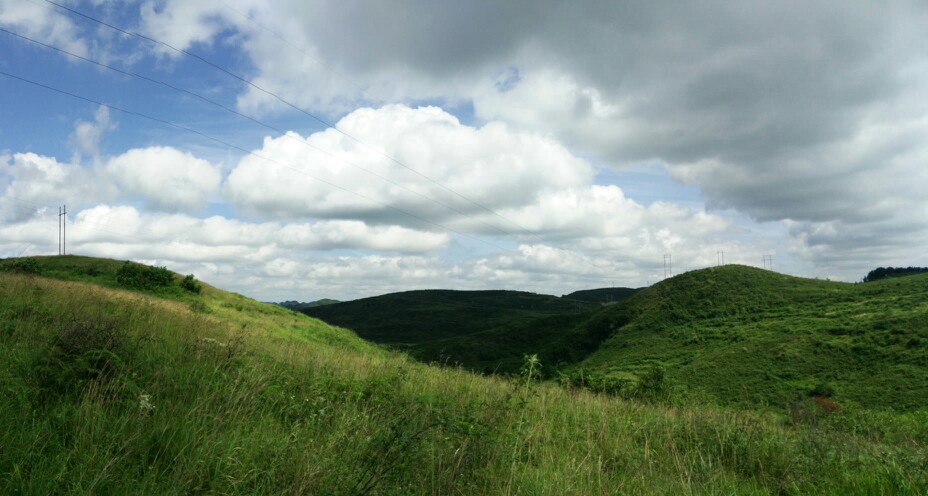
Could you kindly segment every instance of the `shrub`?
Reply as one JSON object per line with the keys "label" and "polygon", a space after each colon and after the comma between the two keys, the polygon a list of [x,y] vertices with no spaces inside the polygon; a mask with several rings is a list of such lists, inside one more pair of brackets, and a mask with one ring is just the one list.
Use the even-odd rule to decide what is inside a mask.
{"label": "shrub", "polygon": [[665,369],[659,365],[652,365],[640,378],[637,390],[637,396],[646,400],[657,401],[661,401],[669,399],[671,391],[671,386],[666,377]]}
{"label": "shrub", "polygon": [[191,274],[184,277],[180,284],[184,290],[192,293],[199,294],[202,289],[202,285],[197,282],[194,276]]}
{"label": "shrub", "polygon": [[835,393],[834,387],[830,383],[820,382],[809,392],[809,396],[815,397],[828,398],[832,397]]}
{"label": "shrub", "polygon": [[147,266],[126,261],[117,273],[116,279],[118,284],[127,288],[141,290],[152,290],[170,286],[173,281],[173,275],[169,270],[164,267],[155,267]]}
{"label": "shrub", "polygon": [[10,264],[3,267],[4,270],[12,272],[17,272],[27,274],[41,274],[41,266],[35,258],[30,258],[16,260]]}

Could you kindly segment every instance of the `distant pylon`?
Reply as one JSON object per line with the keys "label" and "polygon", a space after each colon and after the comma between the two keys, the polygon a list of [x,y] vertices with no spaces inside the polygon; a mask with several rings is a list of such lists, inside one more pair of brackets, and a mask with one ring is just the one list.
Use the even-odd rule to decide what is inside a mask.
{"label": "distant pylon", "polygon": [[66,226],[67,214],[66,205],[61,206],[63,207],[59,207],[59,212],[58,216],[59,224],[59,244],[58,255],[62,255],[66,254]]}
{"label": "distant pylon", "polygon": [[664,254],[664,278],[672,277],[672,254]]}

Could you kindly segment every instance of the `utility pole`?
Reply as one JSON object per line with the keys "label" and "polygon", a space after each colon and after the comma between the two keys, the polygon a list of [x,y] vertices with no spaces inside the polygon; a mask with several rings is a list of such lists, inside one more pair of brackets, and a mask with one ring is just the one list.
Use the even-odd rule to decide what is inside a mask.
{"label": "utility pole", "polygon": [[59,208],[59,250],[58,254],[62,255],[66,254],[66,224],[67,216],[66,205]]}
{"label": "utility pole", "polygon": [[763,257],[764,264],[764,268],[767,269],[768,267],[768,260],[769,262],[769,270],[773,271],[773,256],[771,255],[764,255]]}

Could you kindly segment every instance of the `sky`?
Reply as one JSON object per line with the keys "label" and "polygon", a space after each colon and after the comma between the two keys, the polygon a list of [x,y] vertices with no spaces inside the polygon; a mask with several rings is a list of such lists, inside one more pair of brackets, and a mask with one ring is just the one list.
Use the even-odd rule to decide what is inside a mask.
{"label": "sky", "polygon": [[68,205],[67,253],[153,263],[264,301],[350,299],[413,289],[512,289],[559,295],[585,288],[652,285],[668,275],[725,263],[749,264],[799,276],[856,282],[876,266],[928,266],[928,5],[923,2],[769,1],[716,2],[508,0],[275,1],[243,0],[0,0],[0,257],[58,254],[59,206]]}

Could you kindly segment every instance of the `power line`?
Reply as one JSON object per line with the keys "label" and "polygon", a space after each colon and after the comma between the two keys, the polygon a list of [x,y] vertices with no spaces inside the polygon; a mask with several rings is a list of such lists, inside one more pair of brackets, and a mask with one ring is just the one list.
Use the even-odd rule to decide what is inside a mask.
{"label": "power line", "polygon": [[[72,57],[127,76],[133,77],[177,91],[194,97],[279,134],[283,137],[294,141],[341,162],[356,168],[419,197],[443,207],[466,218],[472,218],[468,214],[452,206],[410,188],[389,178],[354,163],[333,153],[318,147],[310,143],[305,139],[295,137],[288,132],[245,114],[200,94],[186,89],[175,86],[167,82],[133,72],[120,69],[45,43],[1,27],[0,31],[27,41]],[[475,219],[478,223],[482,224],[503,234],[513,234],[498,227],[485,222],[479,219]]]}
{"label": "power line", "polygon": [[51,0],[43,0],[47,3],[83,18],[107,27],[125,35],[138,38],[164,47],[177,53],[196,59],[245,84],[277,100],[287,106],[307,116],[359,144],[381,155],[401,167],[415,174],[477,207],[482,209],[516,227],[530,235],[540,239],[532,233],[530,229],[500,214],[494,210],[454,190],[438,181],[411,167],[382,150],[338,128],[333,124],[322,118],[292,103],[275,93],[264,88],[257,84],[206,58],[184,49],[178,48],[168,43],[136,32],[128,31],[84,13]]}

